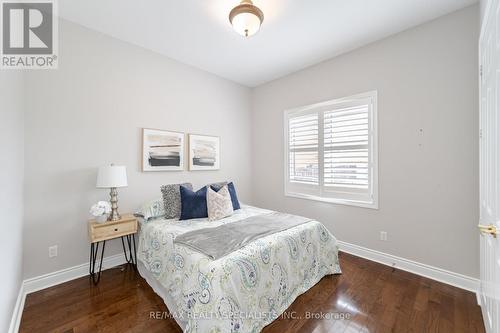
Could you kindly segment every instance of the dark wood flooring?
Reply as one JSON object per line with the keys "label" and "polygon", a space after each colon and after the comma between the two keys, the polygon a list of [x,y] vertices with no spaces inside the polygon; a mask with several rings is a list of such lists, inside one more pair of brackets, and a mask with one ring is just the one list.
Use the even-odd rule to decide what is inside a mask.
{"label": "dark wood flooring", "polygon": [[[484,332],[481,313],[474,294],[454,287],[341,252],[340,258],[343,274],[325,277],[315,286],[296,300],[287,311],[287,315],[283,316],[266,327],[263,332],[269,333],[298,332],[465,332]],[[182,332],[173,319],[151,319],[149,313],[157,311],[163,312],[167,310],[163,302],[137,273],[129,267],[120,267],[104,271],[99,286],[93,286],[87,276],[28,295],[26,301],[19,332]],[[306,312],[314,313],[315,318],[307,318]]]}

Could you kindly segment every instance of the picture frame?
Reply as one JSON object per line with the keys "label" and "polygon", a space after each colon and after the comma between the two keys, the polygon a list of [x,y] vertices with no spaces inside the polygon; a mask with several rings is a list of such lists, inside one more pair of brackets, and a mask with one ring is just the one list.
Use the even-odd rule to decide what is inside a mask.
{"label": "picture frame", "polygon": [[189,148],[189,171],[216,170],[220,170],[220,138],[216,136],[199,135],[195,134],[189,134],[188,144]]}
{"label": "picture frame", "polygon": [[156,171],[180,171],[184,170],[185,152],[185,134],[180,132],[171,131],[156,129],[143,128],[142,157],[142,168],[143,172]]}

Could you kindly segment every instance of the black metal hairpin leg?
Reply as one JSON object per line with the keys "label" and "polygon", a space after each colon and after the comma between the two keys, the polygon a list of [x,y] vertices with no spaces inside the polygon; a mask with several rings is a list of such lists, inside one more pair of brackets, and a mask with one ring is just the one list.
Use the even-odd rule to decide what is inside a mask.
{"label": "black metal hairpin leg", "polygon": [[97,256],[99,249],[99,243],[101,242],[91,243],[90,256],[90,264],[89,273],[95,286],[96,285],[97,285],[100,280],[101,275],[103,258],[106,241],[103,241],[102,244],[101,254],[100,258],[99,269],[97,273],[95,272]]}
{"label": "black metal hairpin leg", "polygon": [[[130,235],[122,236],[121,238],[123,250],[126,262],[133,265],[134,269],[136,269],[137,259],[136,250],[135,239],[135,235],[134,234]],[[125,246],[124,237],[126,237],[126,242],[128,246],[128,254],[127,256],[127,251]]]}

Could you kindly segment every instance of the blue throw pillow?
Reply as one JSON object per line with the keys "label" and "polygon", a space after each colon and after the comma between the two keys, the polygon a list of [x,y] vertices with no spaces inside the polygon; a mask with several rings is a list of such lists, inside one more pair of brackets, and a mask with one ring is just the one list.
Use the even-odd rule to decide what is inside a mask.
{"label": "blue throw pillow", "polygon": [[[237,196],[235,188],[233,182],[231,182],[227,184],[228,188],[230,194],[233,207],[233,210],[238,210],[241,208]],[[223,183],[218,183],[216,184],[212,184],[211,187],[214,191],[218,192],[225,184]]]}
{"label": "blue throw pillow", "polygon": [[206,199],[207,189],[208,188],[204,187],[195,192],[184,186],[180,186],[181,202],[181,213],[180,220],[185,220],[197,218],[207,218],[208,216],[207,203]]}

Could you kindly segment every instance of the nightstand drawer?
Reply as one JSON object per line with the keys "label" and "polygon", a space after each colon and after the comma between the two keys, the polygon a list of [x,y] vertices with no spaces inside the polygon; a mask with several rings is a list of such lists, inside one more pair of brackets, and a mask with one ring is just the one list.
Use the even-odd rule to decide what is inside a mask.
{"label": "nightstand drawer", "polygon": [[130,220],[117,222],[107,222],[100,224],[91,224],[90,229],[90,237],[92,242],[96,242],[116,238],[137,232],[137,221],[135,218]]}

